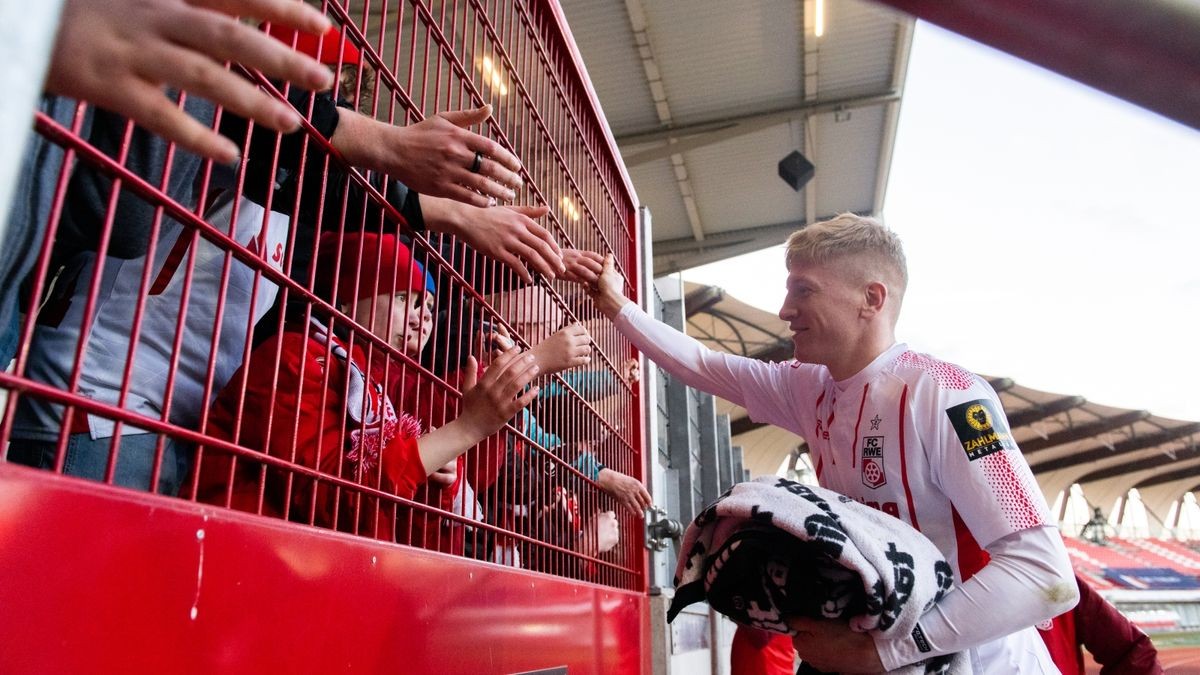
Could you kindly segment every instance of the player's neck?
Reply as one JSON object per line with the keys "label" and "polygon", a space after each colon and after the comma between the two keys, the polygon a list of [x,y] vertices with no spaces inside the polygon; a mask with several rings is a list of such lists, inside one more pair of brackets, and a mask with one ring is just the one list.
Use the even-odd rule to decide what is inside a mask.
{"label": "player's neck", "polygon": [[843,352],[844,358],[838,359],[838,363],[826,364],[835,381],[841,381],[849,379],[861,372],[869,366],[882,354],[892,347],[895,343],[894,332],[889,330],[865,334],[857,342],[847,345],[847,349]]}

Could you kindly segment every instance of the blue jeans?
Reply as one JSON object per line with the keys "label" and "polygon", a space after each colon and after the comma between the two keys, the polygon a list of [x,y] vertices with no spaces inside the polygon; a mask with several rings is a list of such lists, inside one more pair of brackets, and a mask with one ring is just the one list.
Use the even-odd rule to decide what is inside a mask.
{"label": "blue jeans", "polygon": [[[112,484],[149,492],[158,435],[149,433],[122,435]],[[88,433],[75,433],[68,437],[63,474],[99,481],[103,482],[109,459],[113,437],[93,440]],[[157,492],[165,495],[176,496],[188,476],[191,460],[187,444],[169,437],[165,439]],[[9,461],[37,468],[53,469],[55,465],[57,442],[12,438],[8,453]]]}

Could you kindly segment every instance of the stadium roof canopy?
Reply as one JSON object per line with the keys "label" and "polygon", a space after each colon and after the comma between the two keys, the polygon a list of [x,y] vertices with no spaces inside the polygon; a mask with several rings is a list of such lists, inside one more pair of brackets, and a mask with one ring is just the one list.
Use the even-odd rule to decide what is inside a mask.
{"label": "stadium roof canopy", "polygon": [[[1075,482],[1080,484],[1089,500],[1107,510],[1121,496],[1138,487],[1143,503],[1154,513],[1167,514],[1169,506],[1189,491],[1200,489],[1200,422],[1168,419],[1144,410],[1132,410],[1096,404],[1076,395],[1051,393],[1024,387],[1005,377],[985,376],[1000,397],[1014,435],[1050,504]],[[784,360],[791,357],[791,336],[785,324],[772,314],[743,303],[715,287],[684,282],[684,305],[688,320],[688,334],[716,349],[767,360]],[[808,448],[800,436],[749,420],[744,409],[722,400],[718,412],[729,415],[734,444],[743,448],[745,466],[753,475],[774,474],[787,458]]]}
{"label": "stadium roof canopy", "polygon": [[[801,225],[844,211],[875,215],[882,209],[914,21],[890,8],[859,0],[701,4],[660,0],[562,0],[563,10],[641,201],[652,212],[655,277],[778,244]],[[778,161],[798,150],[815,165],[815,177],[798,193],[778,176]]]}

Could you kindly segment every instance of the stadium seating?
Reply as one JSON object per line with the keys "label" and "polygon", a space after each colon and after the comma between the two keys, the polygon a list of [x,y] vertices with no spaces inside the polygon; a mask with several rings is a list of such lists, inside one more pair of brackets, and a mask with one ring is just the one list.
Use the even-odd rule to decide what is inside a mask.
{"label": "stadium seating", "polygon": [[1103,545],[1072,537],[1064,537],[1066,546],[1076,572],[1096,588],[1102,590],[1120,587],[1137,587],[1137,582],[1128,582],[1131,577],[1107,573],[1111,570],[1135,571],[1140,570],[1169,570],[1188,580],[1195,578],[1200,571],[1200,554],[1178,542],[1160,539],[1131,539],[1109,538]]}

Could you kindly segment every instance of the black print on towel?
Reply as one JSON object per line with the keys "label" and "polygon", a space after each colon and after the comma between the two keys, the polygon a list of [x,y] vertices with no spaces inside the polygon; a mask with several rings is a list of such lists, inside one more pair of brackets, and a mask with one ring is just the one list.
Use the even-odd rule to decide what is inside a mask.
{"label": "black print on towel", "polygon": [[777,481],[776,486],[803,498],[814,504],[821,510],[823,514],[813,514],[804,519],[805,530],[812,539],[821,546],[825,553],[835,560],[840,557],[848,537],[838,518],[826,501],[805,485],[781,478]]}
{"label": "black print on towel", "polygon": [[[893,592],[887,594],[883,603],[880,628],[885,630],[893,625],[912,594],[915,582],[915,565],[913,556],[907,553],[898,551],[895,542],[889,542],[886,557],[892,563],[895,587]],[[877,587],[877,595],[883,595],[883,588],[881,582]]]}
{"label": "black print on towel", "polygon": [[1016,450],[1016,445],[1013,440],[1005,419],[1002,414],[998,414],[992,401],[985,399],[977,399],[948,408],[946,412],[969,460],[972,461],[1001,450]]}

